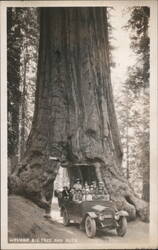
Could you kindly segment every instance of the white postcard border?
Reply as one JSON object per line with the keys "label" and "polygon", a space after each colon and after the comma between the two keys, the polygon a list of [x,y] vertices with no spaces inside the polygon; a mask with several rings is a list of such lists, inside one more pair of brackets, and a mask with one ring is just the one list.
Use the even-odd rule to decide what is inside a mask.
{"label": "white postcard border", "polygon": [[[1,21],[1,93],[1,214],[1,235],[2,249],[78,249],[118,249],[141,248],[158,248],[158,241],[157,237],[158,233],[158,180],[158,128],[158,83],[157,85],[158,75],[157,71],[158,67],[158,38],[158,18],[158,4],[157,0],[131,1],[126,0],[114,1],[62,1],[1,1],[0,5]],[[150,76],[150,162],[151,166],[150,183],[150,215],[151,219],[150,226],[150,240],[148,245],[142,241],[141,243],[137,242],[132,243],[112,244],[108,243],[104,245],[86,244],[36,244],[26,244],[20,243],[16,244],[8,243],[8,213],[7,190],[7,77],[6,34],[7,30],[6,21],[6,8],[9,7],[54,7],[87,6],[114,6],[116,7],[121,4],[125,6],[149,6],[151,10],[150,33],[151,40],[150,67],[151,65]]]}

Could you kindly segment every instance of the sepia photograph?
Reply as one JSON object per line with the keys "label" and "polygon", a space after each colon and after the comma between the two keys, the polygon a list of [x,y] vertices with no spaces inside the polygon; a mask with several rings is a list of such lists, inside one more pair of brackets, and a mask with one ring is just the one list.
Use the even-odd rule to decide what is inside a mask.
{"label": "sepia photograph", "polygon": [[1,231],[2,249],[143,249],[156,249],[158,245],[157,235],[158,231],[157,197],[158,186],[156,181],[158,177],[157,164],[157,128],[158,124],[157,113],[157,37],[157,1],[144,1],[2,1],[1,6],[1,41],[1,151],[2,217]]}

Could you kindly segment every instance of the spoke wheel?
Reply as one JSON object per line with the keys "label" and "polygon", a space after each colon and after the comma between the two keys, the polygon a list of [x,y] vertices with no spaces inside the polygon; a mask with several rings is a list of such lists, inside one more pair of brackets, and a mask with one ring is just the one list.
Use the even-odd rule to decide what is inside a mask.
{"label": "spoke wheel", "polygon": [[95,237],[96,233],[96,223],[94,219],[89,216],[87,216],[85,222],[85,227],[86,233],[89,238],[91,238]]}
{"label": "spoke wheel", "polygon": [[70,223],[69,217],[66,207],[63,211],[63,222],[64,226],[68,226]]}
{"label": "spoke wheel", "polygon": [[121,217],[118,223],[119,223],[119,227],[117,228],[117,232],[118,236],[121,236],[122,237],[126,234],[127,230],[127,221],[126,217]]}

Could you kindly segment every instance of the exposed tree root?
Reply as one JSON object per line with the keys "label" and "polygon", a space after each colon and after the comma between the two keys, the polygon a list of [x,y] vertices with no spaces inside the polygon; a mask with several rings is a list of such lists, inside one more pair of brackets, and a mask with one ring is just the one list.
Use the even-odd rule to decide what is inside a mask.
{"label": "exposed tree root", "polygon": [[[126,210],[129,214],[129,220],[132,220],[136,218],[136,216],[139,216],[142,221],[149,222],[149,204],[145,201],[137,197],[127,180],[120,175],[120,179],[117,172],[117,174],[116,175],[114,171],[109,171],[108,169],[104,168],[101,169],[103,176],[104,182],[107,189],[111,195],[111,199],[114,200],[118,209],[122,209]],[[120,168],[120,173],[122,172]]]}

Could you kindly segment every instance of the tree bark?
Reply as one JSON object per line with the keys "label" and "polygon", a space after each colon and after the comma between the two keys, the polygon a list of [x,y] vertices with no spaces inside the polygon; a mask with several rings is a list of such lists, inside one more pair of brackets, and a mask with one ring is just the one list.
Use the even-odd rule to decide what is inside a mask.
{"label": "tree bark", "polygon": [[43,8],[41,12],[41,29],[37,87],[36,93],[35,110],[32,129],[28,141],[24,159],[14,175],[9,180],[10,192],[16,192],[21,194],[27,196],[41,206],[50,207],[53,191],[52,187],[59,165],[57,162],[50,160],[49,156],[53,156],[61,158],[69,163],[75,162],[88,163],[93,162],[96,167],[96,175],[103,180],[106,187],[111,195],[112,200],[115,200],[118,208],[127,210],[131,218],[135,218],[137,211],[140,215],[146,211],[146,204],[136,198],[121,171],[122,151],[120,143],[119,134],[113,101],[113,97],[110,76],[108,40],[106,8]]}
{"label": "tree bark", "polygon": [[7,79],[8,97],[8,101],[7,105],[8,109],[8,155],[10,163],[10,167],[9,171],[12,172],[13,168],[17,164],[18,160],[17,154],[18,150],[19,130],[19,112],[20,94],[19,90],[20,82],[20,54],[21,52],[19,40],[21,36],[20,32],[20,28],[17,24],[17,21],[20,15],[21,10],[17,9],[13,11],[13,8],[8,8],[7,11]]}
{"label": "tree bark", "polygon": [[25,133],[26,127],[25,129],[26,117],[26,85],[27,63],[27,57],[26,59],[24,55],[23,70],[23,80],[21,84],[21,89],[22,87],[21,94],[21,102],[19,106],[20,106],[19,111],[19,142],[18,149],[19,161],[21,161],[23,155],[25,150],[25,144],[26,138]]}

